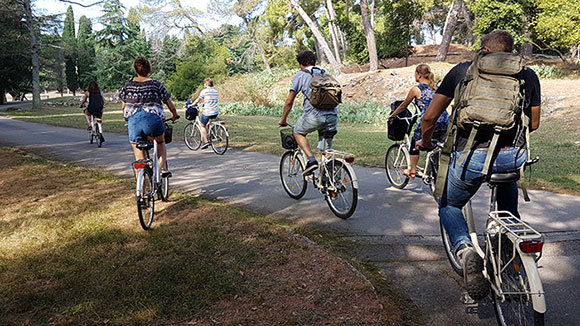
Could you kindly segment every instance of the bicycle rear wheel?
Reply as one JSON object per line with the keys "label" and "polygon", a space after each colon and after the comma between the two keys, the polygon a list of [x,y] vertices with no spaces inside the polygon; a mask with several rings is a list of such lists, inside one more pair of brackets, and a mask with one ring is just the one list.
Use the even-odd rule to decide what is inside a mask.
{"label": "bicycle rear wheel", "polygon": [[297,157],[300,153],[292,151],[287,151],[282,157],[280,163],[280,177],[284,189],[289,196],[294,199],[299,199],[303,197],[307,189],[307,184],[305,176],[303,174],[304,167],[302,165],[301,160]]}
{"label": "bicycle rear wheel", "polygon": [[198,124],[194,122],[190,122],[185,126],[184,131],[184,141],[187,147],[191,150],[198,150],[200,147],[202,142],[201,137],[201,133]]}
{"label": "bicycle rear wheel", "polygon": [[445,252],[452,268],[459,276],[463,277],[463,271],[462,266],[458,260],[454,253],[453,247],[449,238],[449,236],[446,231],[442,223],[440,221],[440,230],[444,247]]}
{"label": "bicycle rear wheel", "polygon": [[401,171],[405,169],[410,169],[408,150],[403,146],[402,148],[400,144],[394,144],[389,147],[386,153],[385,158],[385,170],[387,177],[389,181],[395,188],[402,189],[407,185],[409,181],[409,177]]}
{"label": "bicycle rear wheel", "polygon": [[94,135],[92,131],[92,130],[88,132],[89,136],[89,143],[92,144],[93,144],[93,139]]}
{"label": "bicycle rear wheel", "polygon": [[335,190],[329,190],[325,198],[326,202],[333,213],[339,218],[346,219],[350,217],[354,212],[356,208],[358,200],[358,190],[355,186],[354,181],[354,177],[343,161],[332,160],[327,163],[327,167],[325,173],[327,173],[330,181],[329,184],[330,187],[334,186]]}
{"label": "bicycle rear wheel", "polygon": [[[502,290],[505,294],[505,301],[494,293],[492,294],[493,298],[497,321],[500,326],[509,326],[513,325],[524,326],[544,326],[544,313],[539,313],[533,309],[532,299],[529,294],[531,291],[529,280],[529,273],[537,273],[537,270],[529,271],[522,261],[518,251],[513,257],[513,243],[507,239],[503,238],[501,255],[502,266],[506,267],[501,273],[502,284],[501,285]],[[504,264],[508,262],[507,267]]]}
{"label": "bicycle rear wheel", "polygon": [[102,138],[100,132],[97,131],[94,137],[96,141],[96,143],[99,148],[102,147]]}
{"label": "bicycle rear wheel", "polygon": [[219,155],[223,155],[227,150],[229,141],[226,127],[220,124],[215,124],[211,126],[210,135],[210,140],[211,146],[214,152]]}
{"label": "bicycle rear wheel", "polygon": [[141,195],[137,197],[137,207],[140,223],[144,230],[149,230],[150,227],[153,221],[154,215],[155,198],[154,193],[154,181],[152,177],[151,172],[146,169],[141,169],[139,172],[138,181],[136,181],[140,183]]}

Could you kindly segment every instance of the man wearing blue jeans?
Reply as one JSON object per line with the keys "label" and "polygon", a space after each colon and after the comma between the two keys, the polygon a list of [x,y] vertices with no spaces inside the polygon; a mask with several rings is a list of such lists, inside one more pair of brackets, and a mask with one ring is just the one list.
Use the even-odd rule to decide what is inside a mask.
{"label": "man wearing blue jeans", "polygon": [[[481,173],[491,139],[490,135],[483,134],[476,136],[471,158],[458,165],[458,159],[466,145],[470,130],[458,129],[454,152],[450,162],[447,183],[439,202],[439,217],[448,234],[458,260],[462,263],[467,291],[475,301],[484,298],[489,291],[489,284],[481,273],[483,269],[483,261],[473,248],[462,209],[476,193],[486,177]],[[471,62],[465,62],[455,66],[444,78],[422,120],[422,138],[417,144],[417,148],[433,149],[431,140],[437,119],[442,114],[453,99],[455,88],[462,81]],[[528,152],[523,149],[526,142],[524,132],[516,141],[516,131],[511,134],[502,135],[498,142],[499,152],[490,172],[514,172],[526,162]],[[519,73],[518,78],[524,81],[524,112],[530,119],[529,129],[533,131],[539,127],[541,98],[539,80],[534,71],[528,68]],[[495,31],[481,38],[482,51],[495,52],[513,52],[513,37],[506,31]],[[517,209],[518,194],[517,183],[509,183],[497,186],[497,204],[499,210],[506,210],[519,217]],[[513,147],[514,139],[517,146]]]}
{"label": "man wearing blue jeans", "polygon": [[304,106],[304,113],[298,120],[294,128],[294,136],[299,146],[308,158],[308,161],[303,173],[306,175],[311,173],[318,167],[318,163],[310,148],[306,135],[317,130],[319,134],[319,140],[317,148],[322,152],[329,150],[332,146],[332,138],[327,139],[327,145],[325,149],[323,135],[326,133],[336,133],[337,128],[338,114],[337,108],[326,110],[321,110],[313,107],[309,100],[311,93],[310,85],[312,78],[312,74],[323,73],[319,68],[314,67],[316,60],[315,54],[311,51],[303,51],[296,56],[301,69],[295,76],[287,98],[279,125],[282,126],[287,126],[287,118],[292,108],[296,95],[301,91],[304,96],[303,108]]}

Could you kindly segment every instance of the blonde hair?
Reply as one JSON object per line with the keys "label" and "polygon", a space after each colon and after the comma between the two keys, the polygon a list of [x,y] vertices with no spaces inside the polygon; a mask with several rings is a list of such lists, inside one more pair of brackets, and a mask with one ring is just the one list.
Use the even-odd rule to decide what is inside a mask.
{"label": "blonde hair", "polygon": [[436,86],[435,80],[434,79],[434,75],[429,65],[425,64],[419,64],[416,68],[416,73],[417,73],[423,78],[428,80],[428,84],[427,85],[433,90],[435,90]]}

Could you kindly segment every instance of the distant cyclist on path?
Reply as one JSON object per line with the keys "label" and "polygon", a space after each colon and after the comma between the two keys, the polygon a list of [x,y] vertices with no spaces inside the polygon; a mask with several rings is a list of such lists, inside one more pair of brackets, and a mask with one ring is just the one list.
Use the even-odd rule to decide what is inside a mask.
{"label": "distant cyclist on path", "polygon": [[[88,88],[85,92],[83,99],[80,105],[81,109],[85,104],[88,99],[88,106],[84,111],[86,120],[88,125],[88,130],[92,130],[91,129],[90,115],[95,115],[98,119],[102,119],[103,112],[104,106],[104,99],[98,85],[94,80],[88,83]],[[101,139],[104,141],[104,138]]]}
{"label": "distant cyclist on path", "polygon": [[201,113],[200,121],[201,127],[201,135],[203,143],[201,149],[209,148],[210,144],[207,137],[207,131],[206,127],[210,119],[216,119],[219,113],[218,98],[218,91],[214,88],[214,84],[211,78],[206,78],[204,81],[205,88],[201,91],[199,96],[196,99],[191,105],[192,106],[202,103],[203,105],[203,109]]}

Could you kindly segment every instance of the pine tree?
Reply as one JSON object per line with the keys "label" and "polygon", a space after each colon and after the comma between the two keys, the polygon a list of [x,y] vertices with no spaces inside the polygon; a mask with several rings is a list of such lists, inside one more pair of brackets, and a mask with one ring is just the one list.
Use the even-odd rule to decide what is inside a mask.
{"label": "pine tree", "polygon": [[66,13],[64,24],[63,35],[62,37],[63,41],[65,64],[65,70],[67,85],[68,89],[72,91],[74,96],[79,86],[78,76],[76,68],[77,52],[74,17],[72,6],[69,6]]}
{"label": "pine tree", "polygon": [[79,29],[77,39],[77,61],[79,84],[82,89],[86,89],[89,82],[96,79],[95,68],[96,57],[94,43],[94,36],[92,32],[92,28],[91,21],[85,16],[81,16],[79,22]]}

